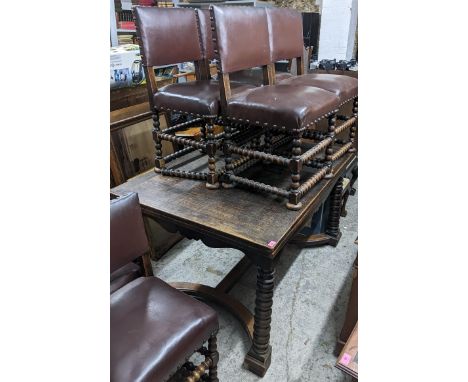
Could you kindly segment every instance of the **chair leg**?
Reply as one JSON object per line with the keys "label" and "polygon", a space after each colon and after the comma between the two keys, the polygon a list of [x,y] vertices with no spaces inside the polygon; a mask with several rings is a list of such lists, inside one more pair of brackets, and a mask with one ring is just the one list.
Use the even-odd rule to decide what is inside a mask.
{"label": "chair leg", "polygon": [[219,187],[218,176],[216,172],[216,161],[215,157],[216,151],[216,144],[214,140],[214,131],[213,120],[209,120],[206,125],[207,150],[208,158],[208,165],[209,171],[206,184],[206,188],[211,189],[218,189]]}
{"label": "chair leg", "polygon": [[[355,152],[357,151],[356,146],[355,139],[357,127],[356,129],[356,122],[351,126],[350,131],[350,141],[353,145],[349,152]],[[353,116],[356,117],[357,117],[358,113],[358,98],[356,97],[353,102]]]}
{"label": "chair leg", "polygon": [[209,368],[209,379],[207,379],[211,382],[218,382],[219,380],[217,374],[217,366],[219,358],[219,354],[217,350],[217,339],[216,334],[214,334],[209,338],[208,343],[208,347],[209,357],[211,358],[212,362],[210,367]]}
{"label": "chair leg", "polygon": [[328,169],[326,176],[325,174],[325,179],[328,179],[333,178],[334,174],[333,173],[333,163],[332,159],[333,151],[333,146],[335,142],[335,132],[336,116],[336,112],[328,117],[328,137],[332,138],[332,140],[331,144],[327,147],[325,157],[327,163]]}
{"label": "chair leg", "polygon": [[223,148],[225,164],[225,168],[226,170],[222,184],[223,188],[234,188],[234,183],[230,180],[230,176],[233,175],[232,160],[232,156],[228,146],[232,144],[231,136],[232,138],[232,128],[229,123],[224,126],[224,139]]}
{"label": "chair leg", "polygon": [[160,127],[159,116],[159,112],[155,109],[152,116],[153,122],[153,130],[152,130],[156,153],[155,162],[155,171],[159,173],[165,167],[165,163],[162,154],[162,146],[161,139],[158,134],[161,132]]}
{"label": "chair leg", "polygon": [[291,181],[292,179],[291,188],[289,194],[289,200],[285,207],[291,210],[298,210],[302,207],[302,203],[300,201],[300,196],[298,190],[300,186],[300,182],[302,167],[302,162],[300,158],[302,152],[301,148],[302,134],[301,132],[293,131],[292,152],[292,157],[289,163],[289,167],[291,172]]}

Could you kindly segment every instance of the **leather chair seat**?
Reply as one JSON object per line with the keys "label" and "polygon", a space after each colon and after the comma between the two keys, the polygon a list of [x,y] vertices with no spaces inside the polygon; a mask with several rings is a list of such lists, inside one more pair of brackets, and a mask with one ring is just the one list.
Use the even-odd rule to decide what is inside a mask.
{"label": "leather chair seat", "polygon": [[295,76],[281,80],[281,84],[290,85],[304,85],[316,87],[335,93],[339,98],[341,103],[346,101],[358,95],[358,79],[344,75],[311,73],[299,76]]}
{"label": "leather chair seat", "polygon": [[142,275],[140,267],[136,263],[131,262],[111,273],[110,280],[110,293],[114,293],[115,291],[119,289],[123,286],[134,280]]}
{"label": "leather chair seat", "polygon": [[246,90],[234,96],[228,100],[227,113],[229,118],[246,121],[252,124],[262,125],[266,123],[270,126],[285,127],[288,129],[300,129],[308,126],[320,117],[337,109],[339,104],[339,100],[337,96],[331,92],[321,89],[308,86],[293,86],[280,84],[276,85],[264,86]]}
{"label": "leather chair seat", "polygon": [[[251,84],[255,86],[263,86],[263,70],[260,68],[252,68],[254,69],[243,70],[236,72],[234,72],[229,75],[231,83],[237,82],[238,83]],[[292,73],[282,72],[276,72],[276,84],[284,80],[292,77]]]}
{"label": "leather chair seat", "polygon": [[111,343],[110,350],[111,373],[110,380],[114,382],[153,381],[165,380],[181,366],[181,361],[191,356],[218,328],[218,324],[216,312],[206,305],[171,287],[163,281],[155,277],[141,277],[124,286],[110,296],[110,317]]}
{"label": "leather chair seat", "polygon": [[[166,85],[160,89],[154,95],[154,104],[157,109],[166,109],[203,116],[210,116],[219,114],[220,106],[220,94],[218,81],[200,80]],[[241,84],[232,84],[231,88],[234,93],[253,87],[253,85]]]}

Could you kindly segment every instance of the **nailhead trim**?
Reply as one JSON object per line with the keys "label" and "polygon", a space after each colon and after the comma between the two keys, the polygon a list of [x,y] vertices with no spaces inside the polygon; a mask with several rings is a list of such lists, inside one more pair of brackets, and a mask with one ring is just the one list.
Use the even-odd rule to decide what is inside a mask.
{"label": "nailhead trim", "polygon": [[159,111],[159,110],[168,111],[179,113],[187,115],[195,116],[203,118],[215,118],[219,116],[217,114],[213,115],[204,115],[195,113],[187,112],[186,112],[182,110],[178,110],[165,107],[161,107],[157,108],[155,106],[155,109]]}
{"label": "nailhead trim", "polygon": [[[255,123],[251,124],[250,121],[251,120],[238,118],[228,116],[227,119],[235,122],[236,121],[245,122],[251,125],[257,125],[259,126],[270,127],[278,129],[288,130],[286,126],[279,126],[275,124],[270,124],[266,122],[262,123],[258,121],[255,121]],[[315,124],[321,120],[330,116],[338,112],[338,108],[333,110],[319,117],[312,122],[311,122],[304,126],[298,129],[291,129],[291,131],[295,131],[299,132],[307,130],[309,127]]]}

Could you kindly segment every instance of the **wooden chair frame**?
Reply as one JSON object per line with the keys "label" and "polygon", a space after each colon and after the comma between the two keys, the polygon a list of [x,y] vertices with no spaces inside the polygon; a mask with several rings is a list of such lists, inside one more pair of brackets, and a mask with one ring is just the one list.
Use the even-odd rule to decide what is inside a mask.
{"label": "wooden chair frame", "polygon": [[[217,365],[219,358],[219,354],[217,351],[217,340],[216,333],[213,333],[208,340],[208,347],[203,346],[195,351],[195,352],[200,354],[204,356],[205,360],[201,362],[197,367],[191,362],[186,362],[182,367],[184,374],[184,382],[196,382],[200,380],[212,382],[218,382],[219,380],[217,376]],[[207,370],[209,374],[205,374]]]}
{"label": "wooden chair frame", "polygon": [[[334,153],[335,135],[352,126],[355,119],[350,119],[337,128],[335,127],[337,109],[317,119],[313,126],[322,119],[328,118],[328,135],[311,128],[305,129],[295,129],[289,132],[284,128],[269,126],[260,128],[256,126],[260,139],[249,148],[242,148],[231,139],[232,129],[237,123],[225,123],[223,150],[225,158],[225,171],[222,177],[222,184],[224,188],[232,188],[237,183],[258,190],[278,195],[289,199],[286,205],[287,209],[298,210],[303,206],[300,200],[306,193],[322,179],[333,177],[333,162],[340,158],[349,150],[350,146],[345,145]],[[239,171],[251,166],[260,161],[288,167],[291,173],[291,185],[289,189],[275,187],[237,175]],[[223,118],[227,120],[233,120],[226,116],[227,104],[232,95],[230,85],[229,72],[224,74],[217,45],[218,40],[215,21],[214,10],[210,6],[210,15],[220,88],[220,99]],[[274,62],[262,66],[264,86],[275,85],[276,77]],[[313,167],[319,169],[316,173],[301,184],[300,180],[303,166]],[[303,153],[302,148],[302,137],[318,141],[318,143]],[[275,151],[293,142],[288,156],[276,155]],[[298,75],[304,74],[303,59],[302,55],[296,58]],[[317,160],[318,154],[325,152],[325,160]],[[233,153],[241,156],[239,160],[233,161],[232,157]],[[248,127],[253,125],[242,123]],[[259,143],[263,137],[263,144]]]}
{"label": "wooden chair frame", "polygon": [[[217,350],[217,332],[213,332],[207,341],[208,347],[203,346],[195,351],[194,353],[198,353],[205,356],[205,360],[200,365],[195,366],[190,362],[186,362],[178,369],[183,369],[184,374],[184,382],[195,382],[200,380],[212,382],[219,382],[217,375],[217,366],[219,359],[219,354]],[[139,257],[136,260],[142,271],[141,277],[154,277],[151,261],[151,245],[148,250]],[[149,237],[149,227],[144,218],[144,225],[146,236]],[[205,375],[206,371],[208,371],[208,375]]]}
{"label": "wooden chair frame", "polygon": [[[146,80],[150,106],[152,112],[153,126],[152,134],[155,145],[155,172],[165,175],[205,181],[207,189],[215,189],[219,188],[219,184],[218,179],[224,170],[217,170],[215,156],[217,150],[221,145],[221,139],[224,133],[214,135],[214,124],[220,122],[217,115],[196,115],[181,110],[157,109],[154,104],[153,99],[154,95],[158,90],[157,82],[153,67],[148,67],[142,60]],[[176,159],[191,153],[196,150],[200,150],[208,155],[208,172],[185,171],[176,169],[167,168],[166,165]],[[195,71],[188,73],[176,75],[176,79],[191,74],[195,74],[196,80],[205,80],[209,79],[209,66],[207,60],[194,60]],[[201,140],[180,137],[175,134],[178,131],[201,124]],[[172,112],[178,112],[195,118],[190,121],[181,123],[171,126],[166,115]],[[167,156],[162,156],[162,141],[167,141],[184,147]],[[139,27],[134,16],[138,41],[140,47],[140,51],[144,52]],[[165,129],[161,129],[159,120],[160,114],[163,114],[169,127]],[[199,23],[197,14],[197,24]],[[196,25],[199,31],[199,25]]]}

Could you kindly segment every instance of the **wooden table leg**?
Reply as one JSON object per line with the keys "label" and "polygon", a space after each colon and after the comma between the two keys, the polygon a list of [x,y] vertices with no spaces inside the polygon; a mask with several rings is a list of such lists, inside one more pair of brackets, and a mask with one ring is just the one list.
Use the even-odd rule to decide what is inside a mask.
{"label": "wooden table leg", "polygon": [[333,246],[337,245],[342,235],[339,227],[341,211],[342,199],[343,182],[343,178],[340,178],[334,187],[331,195],[329,216],[327,225],[326,232],[331,238],[329,244]]}
{"label": "wooden table leg", "polygon": [[270,366],[272,349],[269,343],[270,336],[272,309],[273,299],[274,277],[275,270],[272,263],[271,266],[266,268],[258,266],[257,278],[254,325],[252,344],[251,348],[245,358],[244,363],[244,367],[256,374],[263,377]]}
{"label": "wooden table leg", "polygon": [[343,179],[341,176],[335,185],[329,197],[329,208],[328,219],[326,223],[325,232],[313,233],[309,233],[310,231],[307,227],[293,237],[289,242],[290,243],[302,247],[316,247],[324,245],[331,245],[336,247],[342,235],[339,229],[340,217],[342,210]]}

